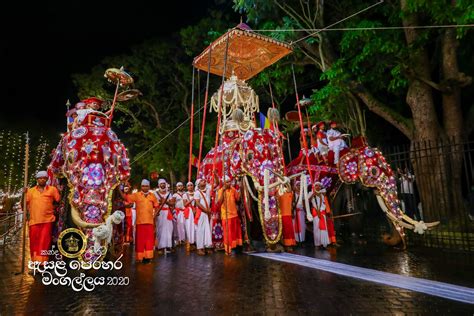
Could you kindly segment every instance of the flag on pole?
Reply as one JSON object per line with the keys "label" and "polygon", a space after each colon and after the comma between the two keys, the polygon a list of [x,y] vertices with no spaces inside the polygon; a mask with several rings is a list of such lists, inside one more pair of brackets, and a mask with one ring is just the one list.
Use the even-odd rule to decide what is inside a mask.
{"label": "flag on pole", "polygon": [[191,156],[191,165],[197,168],[198,166],[198,159],[193,153]]}
{"label": "flag on pole", "polygon": [[260,127],[263,129],[272,129],[272,126],[269,120],[265,115],[260,112]]}

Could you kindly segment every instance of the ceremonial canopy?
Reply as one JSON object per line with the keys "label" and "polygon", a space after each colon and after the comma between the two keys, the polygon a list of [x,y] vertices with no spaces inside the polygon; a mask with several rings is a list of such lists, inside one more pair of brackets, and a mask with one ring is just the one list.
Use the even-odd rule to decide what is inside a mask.
{"label": "ceremonial canopy", "polygon": [[266,68],[285,56],[292,52],[291,46],[285,43],[277,41],[269,37],[254,33],[245,23],[241,23],[224,34],[204,50],[200,55],[195,58],[193,63],[196,68],[213,73],[217,75],[223,75],[226,56],[227,41],[228,41],[227,64],[225,77],[230,78],[233,72],[240,80],[248,80]]}

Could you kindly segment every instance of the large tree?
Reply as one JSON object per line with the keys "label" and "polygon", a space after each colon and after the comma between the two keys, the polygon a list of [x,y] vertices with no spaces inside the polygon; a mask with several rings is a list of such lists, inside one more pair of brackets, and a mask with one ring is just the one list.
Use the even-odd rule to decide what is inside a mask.
{"label": "large tree", "polygon": [[[474,19],[474,4],[470,1],[415,0],[387,1],[363,13],[338,24],[337,28],[368,28],[364,30],[329,31],[315,32],[373,4],[366,1],[278,0],[234,0],[235,8],[248,14],[249,21],[256,22],[262,28],[293,28],[314,30],[303,32],[280,32],[286,40],[297,42],[296,49],[305,56],[296,60],[300,64],[311,66],[320,72],[325,85],[322,89],[315,90],[312,97],[316,102],[313,110],[321,115],[333,115],[341,112],[341,107],[358,120],[363,120],[358,104],[362,103],[369,110],[394,127],[408,139],[418,154],[412,158],[427,217],[431,216],[430,209],[438,207],[446,211],[454,205],[462,207],[460,192],[461,156],[456,146],[448,153],[442,150],[433,153],[429,148],[443,140],[460,141],[467,136],[465,127],[471,130],[473,113],[472,98],[470,91],[471,77],[460,67],[461,63],[468,71],[472,71],[472,64],[459,62],[459,58],[472,62],[472,35],[464,28],[444,28],[424,29],[412,28],[423,25],[462,24],[472,23]],[[370,28],[402,25],[406,29],[390,30],[374,30]],[[464,99],[472,102],[462,104],[462,93],[469,95]],[[276,25],[268,21],[282,21]],[[305,40],[299,41],[303,36],[308,36]]]}

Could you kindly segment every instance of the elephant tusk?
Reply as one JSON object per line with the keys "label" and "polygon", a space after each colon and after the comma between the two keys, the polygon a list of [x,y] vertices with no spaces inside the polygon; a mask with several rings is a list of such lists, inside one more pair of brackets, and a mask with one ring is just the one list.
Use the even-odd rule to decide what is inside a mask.
{"label": "elephant tusk", "polygon": [[269,220],[271,218],[271,214],[269,208],[269,171],[270,170],[266,169],[264,171],[264,199],[265,207],[264,216],[265,220]]}
{"label": "elephant tusk", "polygon": [[307,179],[308,179],[305,173],[301,173],[300,176],[300,194],[303,195],[304,200],[304,204],[306,211],[306,216],[308,221],[311,222],[313,221],[313,218],[310,207],[309,202],[310,197],[309,197],[307,185]]}
{"label": "elephant tusk", "polygon": [[427,226],[428,230],[433,228],[440,224],[440,221],[434,221],[436,222],[425,223],[423,223]]}
{"label": "elephant tusk", "polygon": [[81,228],[95,228],[101,225],[106,224],[104,223],[88,223],[83,220],[80,216],[79,212],[75,206],[71,204],[71,216],[73,223],[77,226]]}
{"label": "elephant tusk", "polygon": [[383,199],[380,195],[376,194],[377,201],[379,205],[388,218],[393,222],[405,228],[413,230],[415,229],[415,226],[410,224],[411,223],[406,223],[394,216],[388,209]]}
{"label": "elephant tusk", "polygon": [[409,215],[404,214],[403,217],[404,220],[416,226],[419,225],[420,225],[420,223],[426,227],[424,230],[432,229],[433,228],[440,224],[440,222],[439,221],[427,223],[421,221],[419,222],[415,220],[408,216]]}

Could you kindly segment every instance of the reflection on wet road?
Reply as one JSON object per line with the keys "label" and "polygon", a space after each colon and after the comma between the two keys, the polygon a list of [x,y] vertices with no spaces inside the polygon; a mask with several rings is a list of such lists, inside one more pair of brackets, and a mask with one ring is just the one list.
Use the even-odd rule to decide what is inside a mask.
{"label": "reflection on wet road", "polygon": [[411,277],[364,268],[349,265],[330,261],[312,258],[306,256],[284,253],[274,254],[276,253],[260,253],[252,255],[262,258],[274,260],[281,262],[289,263],[333,273],[340,275],[354,278],[377,283],[406,289],[466,303],[474,304],[474,289],[435,281]]}
{"label": "reflection on wet road", "polygon": [[[43,285],[40,276],[34,278],[28,275],[14,275],[19,269],[18,248],[10,248],[0,253],[0,314],[52,313],[177,314],[316,314],[391,314],[395,313],[428,314],[472,314],[474,309],[472,305],[396,287],[378,284],[299,265],[243,255],[228,257],[220,253],[202,257],[192,253],[187,255],[183,248],[173,254],[155,258],[151,264],[139,264],[134,261],[131,248],[127,250],[123,259],[124,267],[115,274],[130,277],[130,284],[126,286],[100,286],[91,292],[75,292],[68,287]],[[465,255],[456,258],[431,250],[427,253],[406,253],[368,246],[356,249],[346,245],[340,248],[323,251],[309,247],[298,250],[299,254],[392,273],[412,276],[472,287],[474,280],[470,271],[474,271],[471,258]]]}

